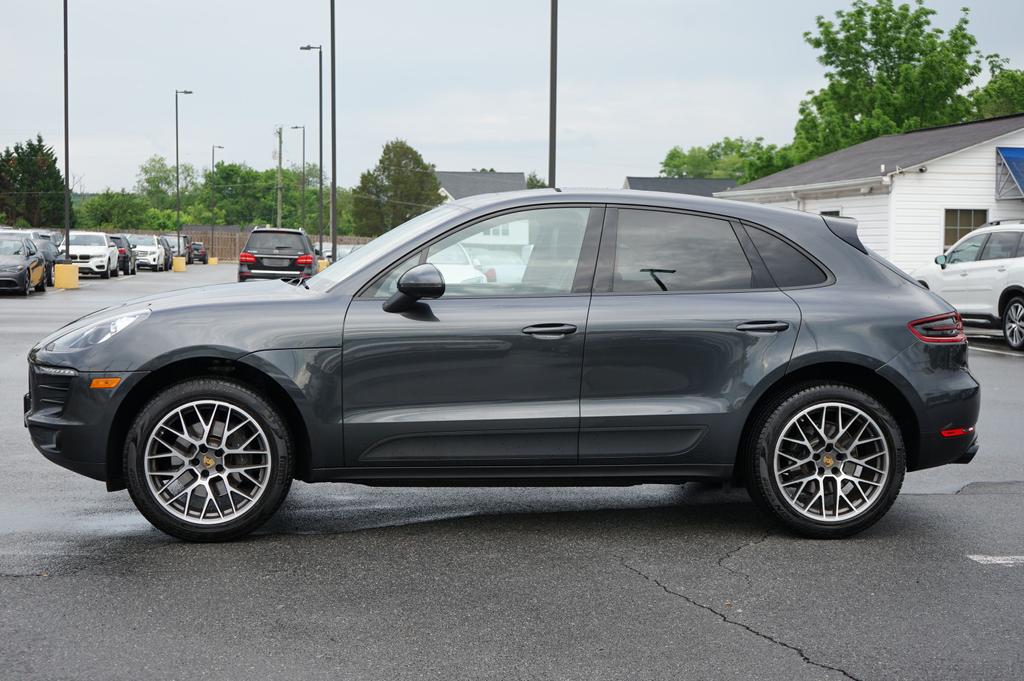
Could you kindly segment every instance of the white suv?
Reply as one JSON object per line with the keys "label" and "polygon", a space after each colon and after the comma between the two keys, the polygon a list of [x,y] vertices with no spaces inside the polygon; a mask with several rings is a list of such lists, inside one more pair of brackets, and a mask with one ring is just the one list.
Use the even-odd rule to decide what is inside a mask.
{"label": "white suv", "polygon": [[118,255],[117,247],[104,232],[71,231],[68,255],[71,261],[82,271],[98,274],[105,279],[118,276],[120,271],[117,269]]}
{"label": "white suv", "polygon": [[911,275],[924,285],[950,302],[960,313],[966,323],[988,326],[999,325],[1009,345],[1015,350],[1024,350],[1024,220],[1005,220],[991,223],[971,232],[951,247],[945,254],[937,256],[934,263],[914,270]]}

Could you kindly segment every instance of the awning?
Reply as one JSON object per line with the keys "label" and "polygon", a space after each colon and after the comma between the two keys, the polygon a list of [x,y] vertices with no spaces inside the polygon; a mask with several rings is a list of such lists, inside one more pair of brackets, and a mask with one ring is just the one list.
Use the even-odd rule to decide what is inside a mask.
{"label": "awning", "polygon": [[1024,148],[1018,147],[997,147],[996,199],[1024,199]]}

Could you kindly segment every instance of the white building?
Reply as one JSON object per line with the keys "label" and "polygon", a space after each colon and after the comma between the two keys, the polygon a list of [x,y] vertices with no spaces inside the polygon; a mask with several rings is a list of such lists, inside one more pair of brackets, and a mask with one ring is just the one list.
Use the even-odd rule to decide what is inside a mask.
{"label": "white building", "polygon": [[969,123],[926,129],[900,135],[883,136],[827,155],[727,191],[714,193],[717,197],[782,206],[858,219],[861,241],[908,271],[933,259],[969,231],[989,221],[1011,218],[1024,218],[1024,113]]}

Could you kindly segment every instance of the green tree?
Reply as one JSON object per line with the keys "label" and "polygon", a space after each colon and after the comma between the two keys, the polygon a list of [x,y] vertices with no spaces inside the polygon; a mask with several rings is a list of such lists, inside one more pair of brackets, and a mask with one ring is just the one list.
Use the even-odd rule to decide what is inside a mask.
{"label": "green tree", "polygon": [[977,118],[987,118],[1024,112],[1024,70],[1007,69],[1008,60],[1002,59],[995,55],[988,57],[991,79],[983,86],[972,91],[971,96]]}
{"label": "green tree", "polygon": [[[175,166],[169,164],[162,156],[154,155],[141,165],[137,175],[136,192],[146,197],[154,208],[174,208],[176,204]],[[196,190],[196,173],[194,167],[190,164],[179,164],[179,183],[183,206],[192,200],[191,194]]]}
{"label": "green tree", "polygon": [[734,138],[726,137],[705,147],[695,146],[685,150],[678,146],[672,148],[662,161],[660,175],[668,177],[726,178],[740,179],[746,177],[751,160],[775,149],[765,145],[762,138],[750,140],[740,137]]}
{"label": "green tree", "polygon": [[891,0],[854,0],[851,9],[837,11],[834,21],[819,15],[816,19],[817,32],[805,32],[804,41],[820,52],[818,60],[826,69],[827,86],[810,94],[800,105],[791,159],[800,162],[882,135],[969,120],[973,104],[963,92],[981,72],[981,57],[975,49],[976,39],[968,29],[969,9],[963,8],[957,22],[947,33],[931,24],[936,11],[925,6],[923,0],[897,5]]}
{"label": "green tree", "polygon": [[528,189],[532,189],[547,188],[547,182],[534,171],[531,171],[526,178],[526,185]]}
{"label": "green tree", "polygon": [[40,134],[33,140],[14,144],[13,148],[6,148],[0,156],[0,210],[6,215],[6,219],[17,226],[36,227],[55,227],[63,224],[63,205],[64,179],[59,169],[53,148],[45,144]]}
{"label": "green tree", "polygon": [[109,189],[88,199],[80,206],[81,218],[81,226],[88,228],[97,228],[119,230],[129,230],[140,229],[145,226],[147,213],[150,207],[146,198],[123,190],[115,192]]}
{"label": "green tree", "polygon": [[441,203],[440,186],[434,173],[434,166],[425,162],[419,153],[403,140],[397,139],[385,144],[380,158],[376,166],[362,174],[353,196],[353,213],[355,234],[373,236],[379,235]]}

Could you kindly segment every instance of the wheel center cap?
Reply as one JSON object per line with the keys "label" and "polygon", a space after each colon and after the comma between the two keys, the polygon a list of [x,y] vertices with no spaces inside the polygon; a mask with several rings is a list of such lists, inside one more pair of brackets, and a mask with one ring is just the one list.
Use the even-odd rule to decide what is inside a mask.
{"label": "wheel center cap", "polygon": [[214,467],[216,463],[215,459],[207,454],[203,456],[202,461],[202,465],[209,469]]}
{"label": "wheel center cap", "polygon": [[823,458],[822,461],[825,467],[830,467],[833,465],[834,461],[833,457],[827,453]]}

